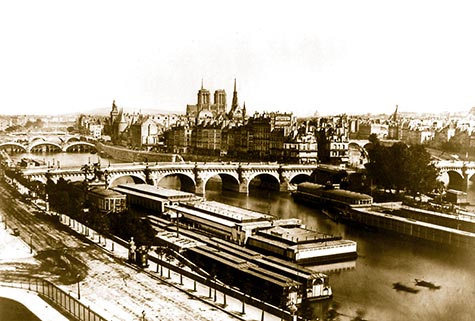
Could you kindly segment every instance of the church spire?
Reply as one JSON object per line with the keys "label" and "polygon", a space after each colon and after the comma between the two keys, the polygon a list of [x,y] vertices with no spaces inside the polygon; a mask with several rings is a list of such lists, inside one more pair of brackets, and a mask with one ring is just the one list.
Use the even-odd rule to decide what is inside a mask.
{"label": "church spire", "polygon": [[233,111],[237,109],[238,107],[238,100],[236,86],[236,77],[234,80],[234,89],[232,103],[231,107],[231,111]]}
{"label": "church spire", "polygon": [[115,100],[113,100],[112,108],[110,114],[110,122],[111,124],[114,123],[117,118],[119,114],[117,107],[115,103]]}
{"label": "church spire", "polygon": [[203,90],[203,77],[201,80],[201,90]]}
{"label": "church spire", "polygon": [[393,114],[391,115],[390,120],[390,121],[397,122],[398,105],[396,105],[396,108]]}

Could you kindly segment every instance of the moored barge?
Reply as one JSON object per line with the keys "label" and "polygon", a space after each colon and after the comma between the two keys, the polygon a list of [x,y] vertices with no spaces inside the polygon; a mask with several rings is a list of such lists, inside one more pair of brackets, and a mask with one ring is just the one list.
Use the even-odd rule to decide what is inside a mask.
{"label": "moored barge", "polygon": [[[373,197],[369,195],[341,189],[309,182],[305,182],[297,185],[297,189],[291,193],[295,200],[317,205],[321,208],[330,210],[329,215],[334,215],[335,212],[339,213],[346,210],[353,208],[367,207],[373,205]],[[337,215],[331,218],[337,219]]]}

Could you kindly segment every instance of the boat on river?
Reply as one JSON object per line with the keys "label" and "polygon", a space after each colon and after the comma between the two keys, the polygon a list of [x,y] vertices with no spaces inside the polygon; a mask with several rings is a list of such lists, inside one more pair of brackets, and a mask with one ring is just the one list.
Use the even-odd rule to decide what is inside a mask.
{"label": "boat on river", "polygon": [[428,288],[432,290],[437,290],[441,288],[441,286],[436,285],[431,282],[428,282],[423,280],[415,279],[415,285],[417,286],[424,287]]}
{"label": "boat on river", "polygon": [[346,190],[340,189],[331,185],[324,185],[307,182],[297,184],[296,190],[292,192],[292,195],[295,200],[305,203],[319,206],[324,214],[336,221],[342,216],[344,216],[346,211],[353,208],[366,207],[373,205],[373,197],[369,195]]}

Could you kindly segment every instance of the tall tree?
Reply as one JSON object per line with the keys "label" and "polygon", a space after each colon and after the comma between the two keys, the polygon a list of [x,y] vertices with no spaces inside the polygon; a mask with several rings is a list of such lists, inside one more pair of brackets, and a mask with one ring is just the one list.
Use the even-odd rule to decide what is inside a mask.
{"label": "tall tree", "polygon": [[409,147],[406,167],[406,173],[407,181],[406,188],[410,194],[415,196],[418,193],[425,193],[430,192],[438,186],[438,170],[433,163],[432,165],[430,153],[421,145],[414,145]]}
{"label": "tall tree", "polygon": [[386,189],[399,191],[403,190],[408,192],[412,195],[429,192],[436,188],[438,184],[437,178],[438,174],[437,170],[431,162],[430,155],[422,145],[415,145],[408,147],[402,143],[397,143],[390,147],[386,147],[376,142],[368,152],[370,161],[366,164],[367,174],[377,186]]}

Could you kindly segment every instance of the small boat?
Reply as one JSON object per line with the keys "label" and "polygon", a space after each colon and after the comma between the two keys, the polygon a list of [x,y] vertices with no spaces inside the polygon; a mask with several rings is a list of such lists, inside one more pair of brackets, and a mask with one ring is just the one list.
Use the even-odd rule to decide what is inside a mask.
{"label": "small boat", "polygon": [[441,288],[441,286],[438,286],[430,282],[427,282],[423,280],[415,279],[415,285],[417,286],[424,287],[428,288],[432,290],[437,290]]}
{"label": "small boat", "polygon": [[410,293],[418,293],[419,291],[420,290],[411,287],[405,286],[407,285],[402,284],[399,282],[395,283],[393,283],[393,289],[395,289],[397,291],[402,291]]}

